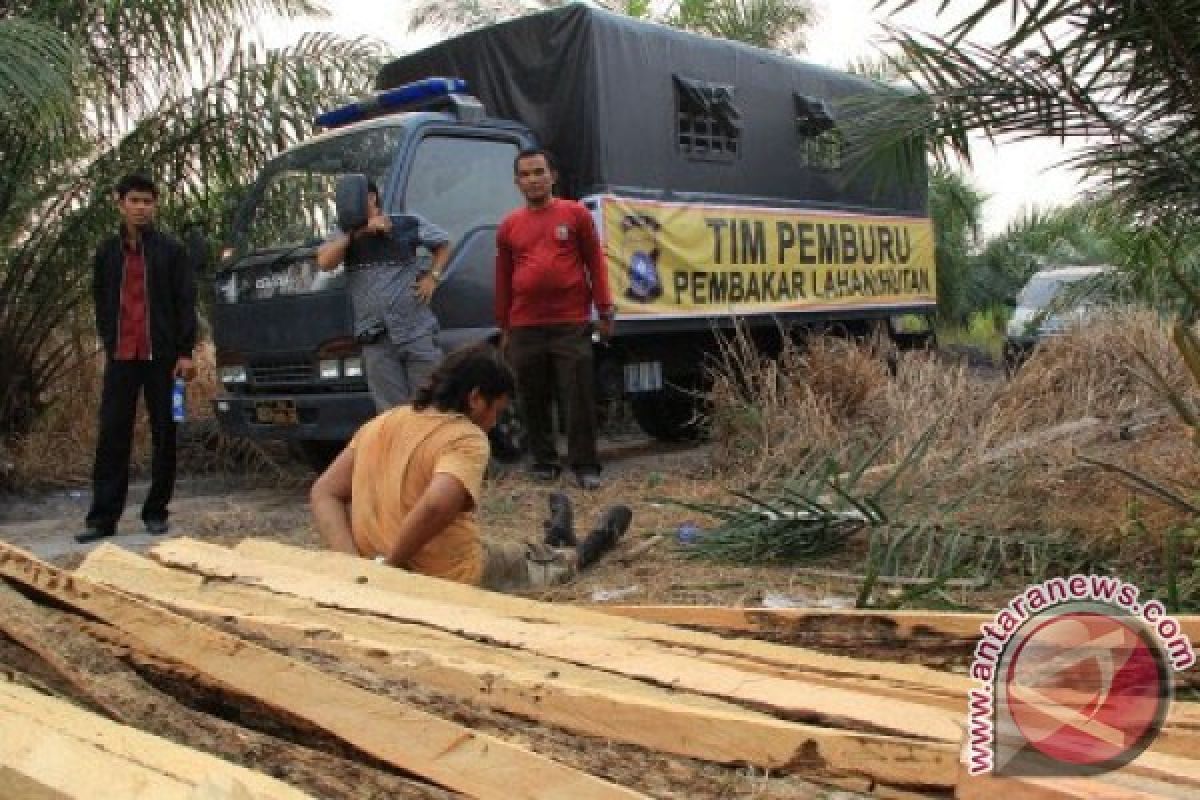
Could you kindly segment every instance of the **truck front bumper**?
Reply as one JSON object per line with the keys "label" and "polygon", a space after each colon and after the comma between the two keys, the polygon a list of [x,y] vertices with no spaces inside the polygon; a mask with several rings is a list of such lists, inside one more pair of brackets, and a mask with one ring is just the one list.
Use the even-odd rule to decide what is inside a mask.
{"label": "truck front bumper", "polygon": [[363,423],[375,415],[375,405],[368,392],[351,393],[246,395],[221,394],[213,401],[215,414],[222,431],[229,435],[249,438],[339,441],[349,440]]}

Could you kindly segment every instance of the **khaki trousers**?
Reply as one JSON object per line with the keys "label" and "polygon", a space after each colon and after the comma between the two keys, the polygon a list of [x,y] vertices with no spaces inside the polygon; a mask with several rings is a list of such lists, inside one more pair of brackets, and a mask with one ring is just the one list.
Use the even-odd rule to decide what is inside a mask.
{"label": "khaki trousers", "polygon": [[572,579],[576,573],[574,550],[559,550],[540,543],[498,542],[484,539],[482,543],[484,552],[484,568],[481,586],[494,591],[508,591],[540,588],[565,583]]}

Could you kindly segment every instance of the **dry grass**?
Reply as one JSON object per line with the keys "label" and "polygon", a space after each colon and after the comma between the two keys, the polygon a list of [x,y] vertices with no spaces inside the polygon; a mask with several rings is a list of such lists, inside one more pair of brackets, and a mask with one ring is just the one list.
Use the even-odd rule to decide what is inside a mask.
{"label": "dry grass", "polygon": [[[89,479],[95,449],[96,431],[103,366],[103,354],[97,353],[90,357],[82,357],[75,368],[67,372],[52,393],[49,409],[35,422],[30,432],[16,438],[12,445],[13,469],[7,479],[13,487],[64,486],[82,483]],[[143,463],[149,451],[148,429],[143,419],[135,427],[133,463]]]}
{"label": "dry grass", "polygon": [[1186,394],[1191,390],[1188,374],[1161,321],[1151,312],[1132,312],[1100,320],[1073,333],[1048,341],[995,397],[987,432],[989,445],[1016,435],[1087,416],[1119,421],[1166,407],[1163,397],[1138,375],[1145,373],[1137,354],[1143,354],[1179,393]]}
{"label": "dry grass", "polygon": [[[844,466],[882,441],[875,465],[897,464],[929,434],[932,439],[920,462],[900,475],[900,491],[916,487],[917,497],[904,516],[926,519],[957,497],[966,501],[938,522],[953,529],[1037,536],[1052,535],[1078,546],[1099,566],[1121,564],[1128,570],[1161,563],[1162,531],[1187,522],[1178,511],[1141,497],[1118,477],[1079,463],[1078,453],[1089,452],[1180,487],[1200,488],[1200,460],[1164,398],[1139,377],[1141,353],[1183,394],[1196,393],[1163,325],[1153,314],[1137,313],[1097,322],[1046,344],[1011,380],[1004,381],[997,371],[975,370],[928,353],[901,353],[891,374],[875,349],[838,341],[815,342],[802,353],[791,347],[777,360],[759,359],[744,339],[731,344],[716,378],[711,421],[717,474],[734,487],[783,479],[821,458],[833,458]],[[1067,437],[1043,440],[1041,432],[1091,417],[1101,421]],[[1156,417],[1161,419],[1132,443],[1119,440],[1119,426]],[[1000,459],[996,454],[1016,443],[1028,445]],[[893,471],[883,468],[875,473],[879,479]]]}
{"label": "dry grass", "polygon": [[[37,421],[30,432],[16,438],[11,444],[7,457],[0,453],[0,461],[8,461],[7,469],[0,470],[0,485],[21,489],[73,486],[89,482],[95,449],[104,360],[101,352],[81,359],[75,369],[69,371],[54,390],[48,411]],[[295,480],[295,470],[278,456],[251,442],[229,439],[219,434],[213,421],[212,402],[219,388],[215,364],[215,353],[211,343],[203,343],[196,350],[197,376],[189,383],[186,398],[189,429],[203,434],[192,441],[181,441],[180,467],[191,472],[250,472],[283,482]],[[135,475],[148,475],[151,443],[144,405],[139,401],[141,409],[135,427],[131,462]]]}
{"label": "dry grass", "polygon": [[789,344],[778,359],[761,359],[745,336],[739,336],[727,345],[721,368],[716,371],[710,422],[715,444],[714,462],[721,472],[755,481],[782,474],[815,451],[838,454],[889,438],[890,444],[878,463],[898,462],[930,429],[935,429],[933,451],[967,460],[1027,434],[1090,416],[1119,423],[1168,408],[1165,400],[1139,377],[1138,353],[1142,353],[1185,394],[1189,390],[1187,374],[1160,321],[1151,313],[1137,313],[1100,321],[1048,343],[1007,383],[928,353],[899,353],[891,374],[879,349],[842,340],[816,340],[803,351]]}

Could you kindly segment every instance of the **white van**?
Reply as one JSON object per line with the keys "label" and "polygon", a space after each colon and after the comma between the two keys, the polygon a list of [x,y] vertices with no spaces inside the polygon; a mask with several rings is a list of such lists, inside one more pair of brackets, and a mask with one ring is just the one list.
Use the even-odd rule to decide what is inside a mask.
{"label": "white van", "polygon": [[1015,367],[1046,337],[1063,334],[1070,326],[1082,322],[1100,306],[1108,304],[1113,298],[1112,281],[1105,278],[1115,274],[1116,268],[1108,265],[1045,268],[1033,275],[1019,293],[1014,313],[1007,326],[1004,352],[1006,367]]}

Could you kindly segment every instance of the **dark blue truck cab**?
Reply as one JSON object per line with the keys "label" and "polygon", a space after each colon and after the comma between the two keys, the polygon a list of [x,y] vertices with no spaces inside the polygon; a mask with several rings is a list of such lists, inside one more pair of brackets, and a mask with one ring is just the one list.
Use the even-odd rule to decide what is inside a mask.
{"label": "dark blue truck cab", "polygon": [[[740,322],[768,354],[791,334],[832,325],[855,333],[887,327],[892,317],[932,312],[936,299],[932,225],[927,216],[925,178],[887,183],[856,167],[838,125],[837,100],[891,91],[878,84],[744,45],[699,37],[576,4],[460,36],[393,62],[381,71],[375,96],[331,115],[338,126],[278,156],[259,176],[235,224],[235,237],[216,276],[213,324],[222,394],[216,401],[218,421],[232,435],[296,440],[317,463],[327,460],[373,412],[341,276],[317,271],[314,249],[335,230],[334,183],[343,173],[363,173],[380,185],[386,211],[419,213],[450,232],[454,251],[434,301],[444,348],[495,336],[492,300],[496,226],[521,201],[513,180],[513,160],[520,149],[538,142],[556,154],[561,195],[579,200],[592,211],[603,240],[618,313],[614,338],[596,351],[600,396],[628,395],[636,419],[649,435],[667,439],[688,435],[694,424],[694,393],[718,349],[717,337]],[[466,81],[418,104],[387,108],[388,102],[432,75]]]}

